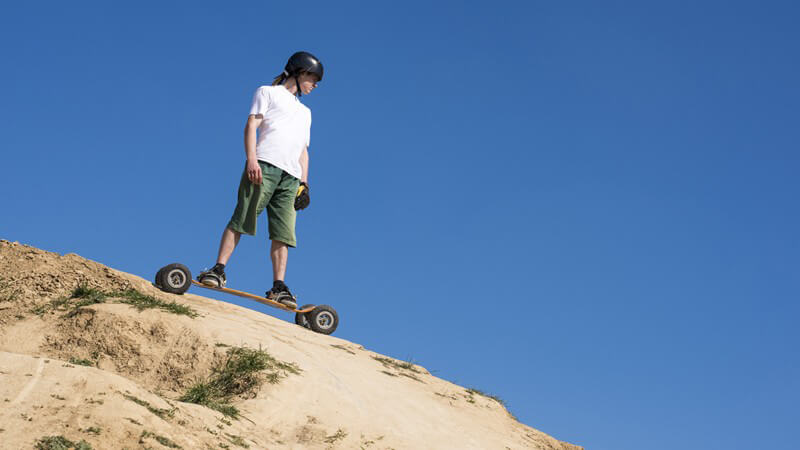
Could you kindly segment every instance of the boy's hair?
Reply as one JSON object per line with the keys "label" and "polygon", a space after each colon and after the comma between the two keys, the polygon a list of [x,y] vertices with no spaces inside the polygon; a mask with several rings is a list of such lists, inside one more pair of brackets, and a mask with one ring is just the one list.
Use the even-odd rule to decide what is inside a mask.
{"label": "boy's hair", "polygon": [[[284,71],[273,79],[272,86],[276,86],[281,84],[286,80],[289,78],[289,77],[286,71]],[[304,71],[300,71],[295,75],[296,77],[302,74],[305,74],[310,72]]]}
{"label": "boy's hair", "polygon": [[275,77],[272,83],[272,86],[276,86],[282,84],[288,77],[287,73],[284,71],[279,75]]}

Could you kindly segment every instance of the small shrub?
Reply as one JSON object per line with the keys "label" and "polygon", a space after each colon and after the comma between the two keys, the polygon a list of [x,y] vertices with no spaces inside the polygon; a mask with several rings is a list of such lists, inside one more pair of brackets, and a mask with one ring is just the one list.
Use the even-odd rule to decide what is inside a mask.
{"label": "small shrub", "polygon": [[169,410],[167,409],[157,408],[153,406],[148,402],[128,394],[123,394],[123,397],[146,408],[149,411],[159,417],[165,420],[174,416],[175,408]]}
{"label": "small shrub", "polygon": [[[132,289],[113,292],[106,292],[93,288],[88,287],[85,283],[80,283],[73,291],[69,297],[64,297],[53,300],[43,305],[38,306],[31,311],[37,315],[41,315],[52,310],[65,310],[67,306],[72,308],[64,317],[72,317],[79,313],[82,307],[106,302],[107,298],[118,298],[120,303],[128,304],[140,311],[147,309],[157,308],[170,313],[187,316],[194,318],[200,316],[195,310],[187,306],[178,304],[174,302],[166,302]],[[79,300],[73,303],[75,299]]]}
{"label": "small shrub", "polygon": [[477,394],[483,396],[483,397],[491,399],[497,402],[504,407],[506,407],[506,405],[504,401],[500,398],[496,396],[489,394],[486,393],[474,388],[469,388],[466,390],[470,395]]}
{"label": "small shrub", "polygon": [[242,347],[232,347],[227,350],[227,359],[221,364],[212,370],[212,374],[207,381],[198,382],[188,390],[179,400],[203,405],[231,417],[238,418],[238,410],[229,403],[234,396],[253,395],[265,381],[273,384],[278,383],[283,372],[299,374],[300,370],[296,365],[279,361],[262,349],[255,350]]}
{"label": "small shrub", "polygon": [[94,303],[102,303],[106,299],[106,294],[101,291],[97,289],[88,287],[85,283],[81,283],[74,289],[71,295],[70,299],[81,299],[84,301]]}
{"label": "small shrub", "polygon": [[68,305],[72,297],[60,297],[62,298],[54,299],[47,303],[37,306],[30,311],[38,315],[42,315],[52,310],[63,310],[63,306]]}
{"label": "small shrub", "polygon": [[228,437],[229,442],[239,447],[247,448],[251,447],[244,440],[241,436],[238,436],[227,433],[225,433]]}
{"label": "small shrub", "polygon": [[158,299],[152,296],[143,294],[133,289],[126,290],[113,293],[112,296],[120,298],[121,303],[129,304],[140,311],[147,309],[157,308],[175,314],[188,316],[192,318],[200,316],[195,310],[187,306],[172,302],[166,302]]}
{"label": "small shrub", "polygon": [[140,437],[139,443],[144,445],[144,439],[149,438],[153,438],[162,445],[171,448],[175,448],[180,449],[182,447],[169,439],[163,436],[147,431],[143,431]]}
{"label": "small shrub", "polygon": [[77,365],[90,366],[90,367],[95,365],[93,361],[85,359],[80,359],[75,357],[71,357],[68,362],[71,364]]}
{"label": "small shrub", "polygon": [[13,287],[13,285],[9,281],[2,277],[0,277],[0,302],[13,301],[17,299],[19,294],[19,291]]}
{"label": "small shrub", "polygon": [[72,449],[79,450],[93,450],[90,444],[83,440],[77,443],[75,443],[67,439],[63,436],[59,435],[60,436],[48,436],[38,439],[35,443],[35,450],[68,450]]}
{"label": "small shrub", "polygon": [[334,435],[328,436],[324,439],[324,442],[332,444],[339,440],[344,439],[347,435],[347,433],[342,429],[338,429],[336,433]]}
{"label": "small shrub", "polygon": [[399,361],[391,358],[373,355],[372,358],[380,362],[384,367],[389,368],[393,368],[399,370],[407,370],[419,374],[420,372],[412,361]]}
{"label": "small shrub", "polygon": [[357,354],[346,347],[346,346],[338,344],[331,344],[332,347],[342,350],[350,354],[355,355]]}

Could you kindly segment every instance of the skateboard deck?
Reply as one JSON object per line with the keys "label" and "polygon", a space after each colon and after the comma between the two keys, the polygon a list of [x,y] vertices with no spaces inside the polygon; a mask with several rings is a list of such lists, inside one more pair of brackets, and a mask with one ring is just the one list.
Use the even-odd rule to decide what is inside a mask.
{"label": "skateboard deck", "polygon": [[245,292],[223,287],[215,287],[206,285],[192,279],[192,284],[207,289],[223,292],[241,297],[250,299],[265,305],[277,308],[289,312],[301,313],[302,314],[310,312],[316,308],[313,306],[303,309],[294,309],[284,305],[283,304],[265,297]]}

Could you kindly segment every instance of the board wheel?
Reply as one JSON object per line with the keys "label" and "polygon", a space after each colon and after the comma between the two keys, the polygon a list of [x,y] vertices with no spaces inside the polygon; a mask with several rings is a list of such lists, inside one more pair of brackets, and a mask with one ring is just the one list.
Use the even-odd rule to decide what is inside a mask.
{"label": "board wheel", "polygon": [[[310,324],[308,319],[306,315],[311,313],[295,313],[295,323],[306,328],[310,329]],[[297,309],[302,310],[314,306],[313,304],[306,304]]]}
{"label": "board wheel", "polygon": [[190,270],[184,265],[178,263],[174,263],[163,267],[157,274],[156,286],[166,292],[176,294],[183,294],[190,288],[192,279]]}
{"label": "board wheel", "polygon": [[166,267],[162,267],[157,273],[155,276],[154,285],[160,289],[161,287],[161,277],[165,268]]}
{"label": "board wheel", "polygon": [[335,331],[338,325],[338,315],[335,309],[328,305],[320,305],[315,307],[315,309],[306,314],[309,325],[312,330],[318,333],[329,335]]}

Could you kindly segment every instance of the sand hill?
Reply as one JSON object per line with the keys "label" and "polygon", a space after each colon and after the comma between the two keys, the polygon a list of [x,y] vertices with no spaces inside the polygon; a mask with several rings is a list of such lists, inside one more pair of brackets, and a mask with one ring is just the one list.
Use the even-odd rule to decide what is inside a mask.
{"label": "sand hill", "polygon": [[292,323],[234,305],[192,294],[174,295],[158,291],[149,280],[115,270],[73,254],[61,255],[0,239],[0,411],[0,449],[55,448],[109,449],[170,448],[197,449],[239,448],[448,449],[580,449],[518,422],[493,398],[434,377],[422,367],[374,353],[357,344],[331,336],[319,335]]}

